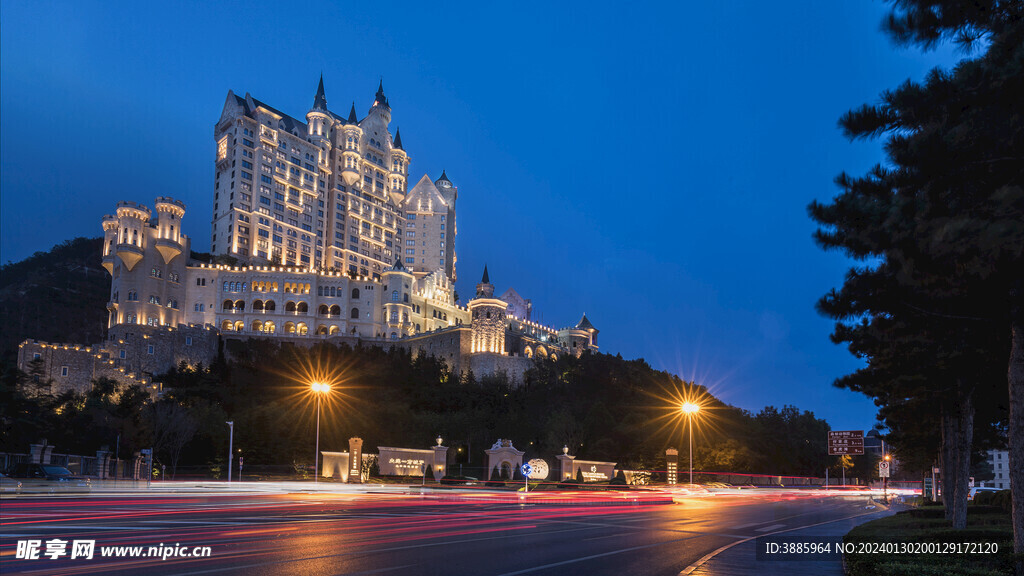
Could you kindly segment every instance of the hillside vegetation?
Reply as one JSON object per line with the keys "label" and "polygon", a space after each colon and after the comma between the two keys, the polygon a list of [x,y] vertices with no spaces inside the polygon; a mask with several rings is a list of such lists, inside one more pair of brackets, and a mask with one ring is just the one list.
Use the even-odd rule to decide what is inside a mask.
{"label": "hillside vegetation", "polygon": [[0,266],[0,346],[0,353],[6,360],[14,359],[18,344],[26,338],[54,342],[70,342],[88,344],[99,342],[102,338],[108,315],[106,308],[110,290],[110,276],[101,266],[102,238],[78,238],[63,242],[47,252],[38,252],[25,260]]}

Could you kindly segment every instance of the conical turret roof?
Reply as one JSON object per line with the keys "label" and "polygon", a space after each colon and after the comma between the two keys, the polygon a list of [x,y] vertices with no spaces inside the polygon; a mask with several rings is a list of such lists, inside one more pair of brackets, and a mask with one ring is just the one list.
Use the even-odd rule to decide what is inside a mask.
{"label": "conical turret roof", "polygon": [[321,74],[317,91],[314,99],[313,110],[323,111],[327,112],[327,104],[322,74]]}
{"label": "conical turret roof", "polygon": [[578,324],[577,323],[576,329],[585,330],[591,330],[598,331],[589,320],[584,313],[582,318]]}

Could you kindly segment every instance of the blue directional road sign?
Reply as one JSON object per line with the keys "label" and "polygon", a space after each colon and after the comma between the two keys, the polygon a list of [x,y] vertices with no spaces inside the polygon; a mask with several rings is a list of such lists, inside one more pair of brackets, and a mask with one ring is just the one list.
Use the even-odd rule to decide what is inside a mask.
{"label": "blue directional road sign", "polygon": [[525,477],[529,477],[533,470],[532,466],[528,463],[524,463],[521,468],[522,473]]}

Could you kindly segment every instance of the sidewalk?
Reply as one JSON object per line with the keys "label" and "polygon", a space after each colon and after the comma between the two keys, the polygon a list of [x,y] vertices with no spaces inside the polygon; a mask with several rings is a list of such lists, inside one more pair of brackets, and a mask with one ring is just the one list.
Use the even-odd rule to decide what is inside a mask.
{"label": "sidewalk", "polygon": [[[744,576],[752,574],[772,576],[843,576],[844,572],[841,559],[777,561],[758,560],[756,552],[757,539],[751,539],[724,550],[690,572],[682,571],[690,576]],[[855,526],[893,514],[898,510],[894,507],[887,510],[880,506],[879,511],[875,513],[777,534],[798,542],[801,537],[834,539],[838,541]]]}

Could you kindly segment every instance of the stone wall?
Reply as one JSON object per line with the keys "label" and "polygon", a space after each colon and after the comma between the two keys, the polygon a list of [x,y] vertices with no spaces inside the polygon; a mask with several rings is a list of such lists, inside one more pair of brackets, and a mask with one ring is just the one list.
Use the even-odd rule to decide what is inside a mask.
{"label": "stone wall", "polygon": [[[18,359],[19,369],[37,378],[41,382],[52,381],[51,394],[59,394],[66,391],[85,393],[91,389],[93,380],[103,377],[112,379],[126,386],[135,385],[145,388],[152,386],[150,380],[139,374],[129,371],[110,358],[109,353],[97,346],[89,347],[67,344],[55,344],[37,341],[27,340],[19,344]],[[37,357],[40,361],[38,372],[33,362]]]}
{"label": "stone wall", "polygon": [[472,371],[476,378],[504,373],[508,376],[510,383],[515,384],[521,384],[525,373],[533,364],[533,360],[520,356],[508,356],[492,353],[477,353],[469,356],[465,368]]}

